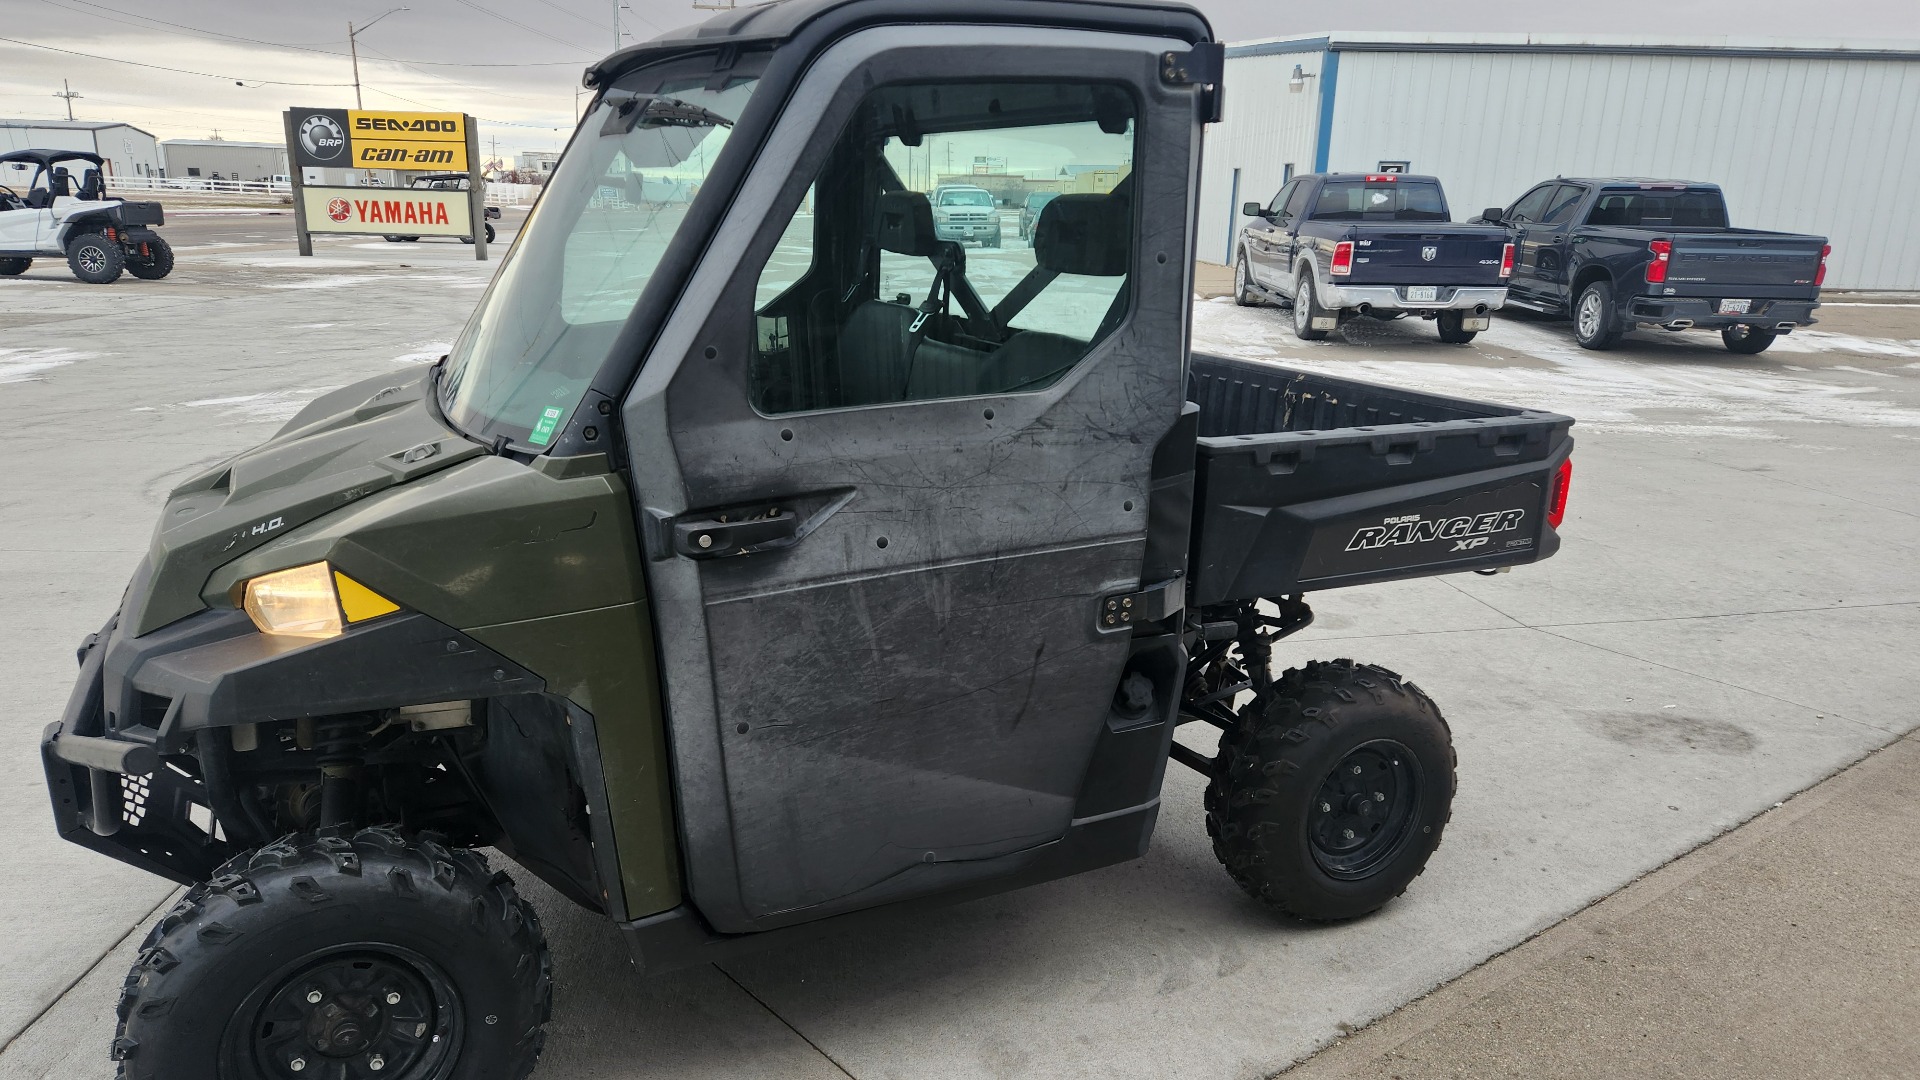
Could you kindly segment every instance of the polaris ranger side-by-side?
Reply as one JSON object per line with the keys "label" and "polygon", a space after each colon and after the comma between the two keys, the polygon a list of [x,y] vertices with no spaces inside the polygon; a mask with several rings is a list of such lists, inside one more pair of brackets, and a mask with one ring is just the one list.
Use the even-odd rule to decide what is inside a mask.
{"label": "polaris ranger side-by-side", "polygon": [[104,182],[104,159],[96,153],[73,150],[26,149],[0,154],[0,276],[17,276],[27,271],[36,258],[64,257],[76,278],[91,284],[111,284],[126,272],[148,280],[166,277],[175,265],[171,247],[153,228],[164,223],[162,206],[153,202],[131,202],[108,197]]}
{"label": "polaris ranger side-by-side", "polygon": [[[1553,554],[1570,478],[1568,417],[1366,385],[1255,362],[1188,355],[1195,197],[1204,124],[1216,117],[1223,52],[1201,15],[1179,4],[1117,0],[793,0],[726,13],[693,30],[621,51],[588,71],[593,103],[471,321],[440,363],[327,393],[265,443],[179,485],[117,613],[80,647],[80,682],[42,746],[57,828],[70,840],[190,887],[147,937],[124,987],[113,1051],[124,1078],[523,1078],[539,1054],[552,991],[546,946],[533,911],[474,849],[489,846],[620,927],[644,973],[700,963],[882,905],[954,901],[1133,860],[1147,851],[1169,758],[1206,776],[1206,831],[1233,881],[1272,911],[1320,921],[1364,916],[1405,891],[1442,838],[1455,782],[1449,730],[1433,701],[1392,671],[1341,659],[1271,673],[1275,644],[1312,620],[1305,593],[1352,585],[1529,563]],[[1039,214],[1031,247],[977,260],[938,232],[928,196],[901,181],[924,140],[960,133],[983,154],[1019,160],[1022,146],[1131,168],[1110,194],[1060,194]],[[1211,760],[1172,740],[1189,721],[1222,731]],[[605,199],[644,178],[657,200]]]}

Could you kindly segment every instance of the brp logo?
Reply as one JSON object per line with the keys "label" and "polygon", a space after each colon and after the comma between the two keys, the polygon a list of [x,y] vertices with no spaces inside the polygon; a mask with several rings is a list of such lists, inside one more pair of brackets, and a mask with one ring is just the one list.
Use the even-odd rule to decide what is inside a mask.
{"label": "brp logo", "polygon": [[1424,261],[1429,262],[1435,261],[1438,254],[1437,246],[1424,246],[1421,250],[1421,256]]}
{"label": "brp logo", "polygon": [[347,136],[340,124],[333,117],[323,114],[314,114],[306,118],[300,125],[299,138],[303,147],[315,160],[329,160],[341,156],[347,147]]}
{"label": "brp logo", "polygon": [[351,210],[348,201],[342,198],[335,198],[330,200],[327,206],[327,214],[333,221],[340,222],[346,221],[350,215]]}

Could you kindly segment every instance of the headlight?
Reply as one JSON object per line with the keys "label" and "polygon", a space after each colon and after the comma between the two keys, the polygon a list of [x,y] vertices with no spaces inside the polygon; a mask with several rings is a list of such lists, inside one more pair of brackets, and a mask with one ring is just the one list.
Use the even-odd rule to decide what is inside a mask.
{"label": "headlight", "polygon": [[245,587],[243,607],[257,628],[264,633],[323,639],[341,634],[345,626],[399,611],[398,605],[330,567],[325,561],[274,572],[250,580]]}

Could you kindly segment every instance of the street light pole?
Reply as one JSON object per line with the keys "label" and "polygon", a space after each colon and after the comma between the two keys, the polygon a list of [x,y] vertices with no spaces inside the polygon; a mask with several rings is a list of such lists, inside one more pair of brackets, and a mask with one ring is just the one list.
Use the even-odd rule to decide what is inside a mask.
{"label": "street light pole", "polygon": [[363,32],[391,14],[411,10],[404,6],[386,12],[356,29],[350,20],[349,25],[349,39],[356,103],[356,109],[364,109],[357,60],[357,33]]}

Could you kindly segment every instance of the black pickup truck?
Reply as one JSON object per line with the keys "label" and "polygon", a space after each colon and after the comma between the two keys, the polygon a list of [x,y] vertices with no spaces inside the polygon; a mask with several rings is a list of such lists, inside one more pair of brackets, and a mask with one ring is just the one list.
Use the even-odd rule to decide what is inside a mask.
{"label": "black pickup truck", "polygon": [[1436,320],[1441,341],[1464,344],[1488,326],[1489,313],[1505,303],[1514,252],[1504,229],[1485,224],[1453,224],[1439,180],[1427,175],[1330,173],[1305,175],[1289,181],[1268,205],[1245,203],[1242,213],[1253,219],[1241,232],[1235,256],[1235,299],[1244,306],[1269,300],[1292,305],[1294,331],[1303,340],[1317,340],[1354,315],[1393,319],[1412,314]]}
{"label": "black pickup truck", "polygon": [[1679,181],[1559,178],[1539,184],[1506,209],[1485,210],[1482,220],[1507,226],[1518,254],[1508,297],[1512,306],[1573,319],[1576,341],[1588,349],[1609,349],[1622,334],[1645,324],[1676,332],[1692,328],[1719,329],[1728,350],[1748,355],[1764,351],[1778,335],[1813,323],[1830,248],[1825,237],[1730,228],[1724,195],[1717,185]]}

